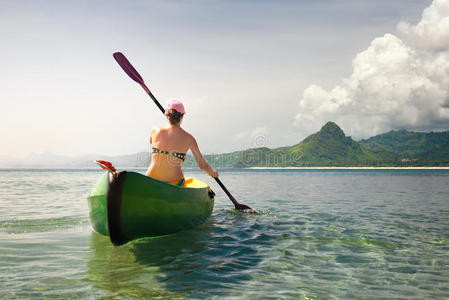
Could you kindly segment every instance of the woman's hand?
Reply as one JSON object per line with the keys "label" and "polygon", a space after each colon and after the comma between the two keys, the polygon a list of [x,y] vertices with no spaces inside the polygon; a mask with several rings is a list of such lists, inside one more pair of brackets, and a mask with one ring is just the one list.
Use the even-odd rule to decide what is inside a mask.
{"label": "woman's hand", "polygon": [[210,176],[214,178],[218,178],[218,172],[214,169],[211,168],[211,171],[209,173]]}

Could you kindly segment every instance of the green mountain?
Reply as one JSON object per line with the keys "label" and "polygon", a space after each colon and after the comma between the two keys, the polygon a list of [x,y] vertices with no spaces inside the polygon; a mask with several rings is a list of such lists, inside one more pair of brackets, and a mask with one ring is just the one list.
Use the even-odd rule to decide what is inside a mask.
{"label": "green mountain", "polygon": [[[256,148],[229,153],[212,155],[206,155],[205,157],[208,162],[215,167],[297,167],[320,166],[379,166],[392,165],[399,160],[399,156],[395,153],[384,150],[374,151],[367,149],[350,137],[347,137],[338,125],[332,122],[328,122],[323,126],[319,132],[311,135],[298,144],[290,147],[283,147],[271,149],[265,147],[261,148]],[[192,167],[196,165],[192,157],[188,157],[185,162],[185,166]]]}
{"label": "green mountain", "polygon": [[449,131],[441,132],[432,132],[428,133],[422,132],[413,132],[405,130],[400,130],[396,131],[392,131],[359,141],[363,146],[371,150],[378,151],[383,149],[389,151],[395,152],[400,154],[404,157],[411,158],[420,158],[419,154],[430,150],[434,148],[449,142]]}
{"label": "green mountain", "polygon": [[[318,132],[309,136],[296,145],[271,149],[264,147],[244,150],[221,154],[205,155],[206,160],[213,166],[217,168],[266,167],[315,167],[338,166],[344,167],[383,166],[396,166],[400,167],[421,166],[449,166],[449,131],[424,133],[420,132],[411,132],[404,130],[392,131],[358,142],[345,135],[341,128],[333,122],[327,122]],[[197,167],[196,163],[191,155],[188,155],[184,163],[184,167]],[[140,154],[139,165],[147,166],[149,162],[146,156]],[[121,160],[129,165],[131,157],[122,157]]]}
{"label": "green mountain", "polygon": [[[206,160],[213,166],[217,168],[266,167],[316,167],[339,166],[343,167],[386,166],[408,167],[413,166],[449,166],[449,131],[424,133],[420,132],[410,132],[405,130],[393,131],[375,136],[358,142],[345,135],[339,126],[333,122],[328,122],[317,132],[309,136],[296,145],[271,149],[264,147],[244,150],[221,154],[205,155]],[[0,167],[95,167],[93,159],[102,159],[110,161],[118,167],[148,167],[151,159],[151,154],[147,152],[136,153],[136,154],[116,156],[91,155],[76,157],[68,157],[49,154],[36,154],[24,159],[0,158]],[[192,155],[188,155],[183,165],[185,167],[197,167]]]}
{"label": "green mountain", "polygon": [[295,166],[355,166],[382,165],[388,162],[391,162],[397,159],[397,155],[382,149],[375,151],[370,150],[364,147],[350,137],[347,137],[338,125],[332,122],[328,122],[323,126],[319,132],[311,135],[297,145],[294,146],[288,151],[292,153],[296,152],[302,154],[301,158],[296,162]]}
{"label": "green mountain", "polygon": [[449,141],[439,146],[438,146],[426,151],[419,153],[417,156],[418,161],[425,165],[449,165]]}

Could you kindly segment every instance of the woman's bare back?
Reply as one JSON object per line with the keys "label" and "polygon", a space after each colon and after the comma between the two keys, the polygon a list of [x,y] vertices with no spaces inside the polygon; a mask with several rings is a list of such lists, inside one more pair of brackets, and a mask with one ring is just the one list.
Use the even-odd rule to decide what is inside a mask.
{"label": "woman's bare back", "polygon": [[171,183],[181,181],[184,177],[181,166],[186,153],[190,149],[194,158],[201,170],[213,177],[218,177],[218,172],[212,168],[202,156],[196,141],[193,136],[181,128],[181,125],[185,111],[183,104],[175,100],[166,107],[166,115],[170,126],[153,128],[150,135],[150,142],[154,148],[159,149],[152,153],[152,161],[146,173],[147,176],[163,181]]}
{"label": "woman's bare back", "polygon": [[[186,153],[191,147],[193,137],[187,132],[179,126],[169,126],[165,127],[157,127],[152,130],[150,137],[150,142],[153,148],[155,148],[166,151],[180,153]],[[184,177],[181,167],[183,160],[172,155],[168,155],[163,153],[152,153],[152,160],[146,175],[159,180],[167,182],[174,182],[183,179]]]}

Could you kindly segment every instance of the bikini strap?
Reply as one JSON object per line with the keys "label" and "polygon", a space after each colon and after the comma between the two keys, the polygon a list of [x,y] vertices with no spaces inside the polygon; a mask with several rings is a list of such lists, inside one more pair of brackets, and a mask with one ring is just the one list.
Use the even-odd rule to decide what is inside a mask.
{"label": "bikini strap", "polygon": [[161,150],[157,148],[153,147],[152,149],[152,153],[161,153],[174,156],[184,161],[186,156],[186,154],[184,153],[171,152],[163,150]]}

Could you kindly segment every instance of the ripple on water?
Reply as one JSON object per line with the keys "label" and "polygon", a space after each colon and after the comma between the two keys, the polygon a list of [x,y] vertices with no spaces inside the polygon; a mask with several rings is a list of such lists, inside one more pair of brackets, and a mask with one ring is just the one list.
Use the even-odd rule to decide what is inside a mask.
{"label": "ripple on water", "polygon": [[72,228],[76,226],[82,226],[84,227],[89,226],[89,221],[84,218],[72,217],[59,217],[61,218],[38,219],[13,219],[5,221],[0,221],[0,232],[11,234],[16,234],[38,232],[44,232],[51,231],[68,229]]}
{"label": "ripple on water", "polygon": [[[120,247],[113,247],[108,238],[93,232],[88,222],[88,214],[85,196],[101,172],[45,172],[0,174],[0,280],[2,287],[0,298],[175,298],[236,298],[311,299],[432,298],[448,298],[449,205],[447,195],[447,175],[399,175],[395,173],[343,172],[296,172],[224,172],[228,185],[233,187],[233,194],[242,195],[241,202],[258,209],[256,214],[246,214],[234,210],[225,195],[217,192],[216,206],[212,216],[205,224],[195,229],[164,237],[138,240]],[[426,206],[425,197],[433,204]],[[262,187],[257,183],[268,182]]]}

